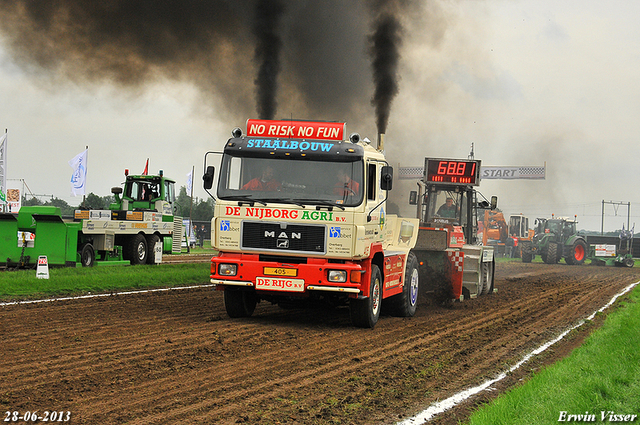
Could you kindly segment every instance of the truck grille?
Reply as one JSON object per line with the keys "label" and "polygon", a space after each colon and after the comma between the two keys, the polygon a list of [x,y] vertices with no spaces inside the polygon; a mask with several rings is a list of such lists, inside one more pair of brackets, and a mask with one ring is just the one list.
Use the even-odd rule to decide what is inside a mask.
{"label": "truck grille", "polygon": [[325,241],[326,227],[322,225],[296,225],[279,223],[251,222],[243,221],[241,228],[241,248],[249,250],[265,250],[274,251],[282,253],[298,253],[321,254],[326,253],[326,246]]}

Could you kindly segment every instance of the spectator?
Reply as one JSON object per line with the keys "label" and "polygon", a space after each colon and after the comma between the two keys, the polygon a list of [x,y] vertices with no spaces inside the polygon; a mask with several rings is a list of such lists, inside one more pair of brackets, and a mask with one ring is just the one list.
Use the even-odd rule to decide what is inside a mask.
{"label": "spectator", "polygon": [[505,246],[506,247],[505,252],[506,250],[505,255],[509,258],[513,258],[514,246],[514,240],[512,236],[509,236],[506,241]]}

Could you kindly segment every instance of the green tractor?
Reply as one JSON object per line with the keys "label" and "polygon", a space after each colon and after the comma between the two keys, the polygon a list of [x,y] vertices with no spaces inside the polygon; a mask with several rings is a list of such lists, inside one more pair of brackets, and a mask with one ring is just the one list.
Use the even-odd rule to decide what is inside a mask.
{"label": "green tractor", "polygon": [[584,236],[578,234],[576,228],[577,221],[563,218],[553,218],[549,219],[539,218],[536,221],[535,234],[531,241],[522,241],[522,261],[529,264],[535,257],[535,255],[540,255],[543,261],[548,264],[555,264],[563,257],[568,265],[579,265],[584,264],[588,253],[588,246]]}

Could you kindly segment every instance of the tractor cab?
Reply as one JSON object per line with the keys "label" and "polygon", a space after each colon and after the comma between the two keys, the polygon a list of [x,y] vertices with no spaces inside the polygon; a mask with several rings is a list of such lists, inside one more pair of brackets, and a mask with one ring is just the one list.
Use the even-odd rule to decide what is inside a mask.
{"label": "tractor cab", "polygon": [[110,210],[123,211],[155,211],[163,213],[165,215],[172,215],[175,201],[175,182],[164,177],[162,170],[156,175],[129,175],[127,170],[125,170],[126,179],[124,183],[124,187],[116,187],[112,188],[112,192],[116,198],[116,202],[110,205]]}

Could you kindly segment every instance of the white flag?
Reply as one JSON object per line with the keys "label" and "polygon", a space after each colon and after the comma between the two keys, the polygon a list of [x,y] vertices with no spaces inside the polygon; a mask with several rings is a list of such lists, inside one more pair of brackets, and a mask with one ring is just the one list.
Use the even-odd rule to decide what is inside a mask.
{"label": "white flag", "polygon": [[6,181],[6,155],[7,147],[6,149],[7,137],[6,131],[0,138],[0,202],[6,203],[7,186]]}
{"label": "white flag", "polygon": [[72,196],[85,195],[85,188],[87,172],[87,158],[88,150],[85,150],[69,161],[69,165],[73,168],[74,171],[71,178],[71,186]]}
{"label": "white flag", "polygon": [[193,170],[186,175],[187,177],[187,185],[186,190],[188,195],[190,196],[192,191],[192,177]]}

